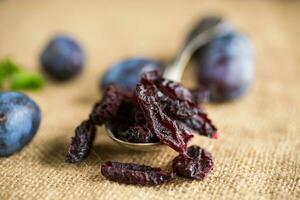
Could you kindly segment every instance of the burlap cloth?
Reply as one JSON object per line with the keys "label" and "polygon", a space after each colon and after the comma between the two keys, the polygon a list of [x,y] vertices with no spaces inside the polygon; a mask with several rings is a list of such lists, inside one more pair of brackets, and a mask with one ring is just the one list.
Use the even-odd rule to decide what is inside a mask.
{"label": "burlap cloth", "polygon": [[[50,35],[59,32],[66,32],[78,38],[86,50],[88,61],[84,73],[77,79],[66,84],[49,83],[43,91],[29,94],[37,101],[43,112],[41,128],[31,144],[21,152],[10,157],[0,159],[0,199],[70,199],[74,200],[81,199],[300,199],[300,145],[299,141],[300,121],[300,26],[299,22],[300,12],[300,4],[295,1],[241,1],[203,2],[198,0],[190,1],[92,1],[43,1],[37,0],[17,1],[1,0],[0,5],[0,57],[10,55],[21,64],[35,70],[38,66],[37,56]],[[101,160],[110,160],[141,163],[169,169],[169,163],[177,153],[168,149],[160,152],[138,153],[123,149],[109,140],[103,128],[98,129],[98,136],[92,153],[87,160],[77,166],[64,163],[64,157],[75,126],[87,116],[93,103],[100,97],[97,87],[98,78],[108,66],[112,62],[128,56],[140,55],[167,60],[171,58],[179,47],[186,32],[196,17],[209,11],[220,12],[248,34],[256,46],[257,54],[256,80],[251,91],[246,97],[231,103],[220,105],[204,105],[219,128],[220,137],[217,141],[197,136],[192,142],[199,144],[213,154],[215,159],[215,169],[205,181],[193,181],[179,178],[168,184],[156,187],[143,187],[122,185],[110,182],[101,175],[99,165]],[[193,72],[188,68],[183,82],[188,85],[193,84]]]}

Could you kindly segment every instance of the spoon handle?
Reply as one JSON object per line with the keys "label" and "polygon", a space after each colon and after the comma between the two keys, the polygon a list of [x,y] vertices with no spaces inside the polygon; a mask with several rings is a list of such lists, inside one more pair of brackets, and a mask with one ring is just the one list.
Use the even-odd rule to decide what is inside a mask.
{"label": "spoon handle", "polygon": [[195,51],[213,39],[222,36],[226,34],[232,30],[232,27],[228,24],[224,22],[220,22],[213,27],[197,35],[187,43],[184,45],[175,58],[174,62],[168,67],[166,69],[164,73],[164,78],[179,82],[181,81],[181,78],[185,68]]}

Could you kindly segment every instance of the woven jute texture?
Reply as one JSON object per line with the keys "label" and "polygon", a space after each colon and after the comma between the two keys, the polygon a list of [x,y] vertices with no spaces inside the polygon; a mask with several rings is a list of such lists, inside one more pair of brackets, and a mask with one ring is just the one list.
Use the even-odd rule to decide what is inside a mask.
{"label": "woven jute texture", "polygon": [[[64,84],[49,82],[43,91],[27,93],[40,105],[43,115],[40,130],[31,143],[20,152],[8,158],[0,158],[0,200],[18,199],[153,199],[300,199],[300,45],[300,3],[296,1],[228,1],[173,0],[131,1],[76,1],[54,0],[49,1],[35,0],[20,1],[14,0],[0,0],[0,58],[9,55],[26,68],[34,70],[38,69],[38,56],[49,37],[56,33],[67,33],[77,38],[86,51],[87,59],[86,67],[83,74],[75,80]],[[108,181],[100,173],[100,162],[109,160],[125,162],[132,162],[170,169],[170,162],[177,153],[167,148],[159,152],[139,153],[121,148],[107,137],[103,128],[99,128],[94,148],[90,156],[79,165],[65,164],[64,159],[74,128],[88,115],[92,105],[101,95],[97,87],[99,78],[111,63],[126,57],[139,55],[168,61],[173,57],[180,46],[186,33],[196,18],[210,12],[219,13],[226,17],[250,37],[256,47],[256,78],[251,90],[245,97],[233,102],[219,105],[208,104],[204,106],[219,129],[220,137],[217,141],[197,136],[192,142],[198,144],[212,153],[215,161],[215,170],[203,181],[195,181],[179,178],[170,183],[156,187],[127,186]],[[195,82],[192,66],[185,72],[183,83],[190,86]]]}

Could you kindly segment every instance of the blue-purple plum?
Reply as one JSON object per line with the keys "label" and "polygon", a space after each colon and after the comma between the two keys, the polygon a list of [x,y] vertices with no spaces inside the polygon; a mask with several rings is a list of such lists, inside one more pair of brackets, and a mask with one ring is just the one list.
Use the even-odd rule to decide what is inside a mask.
{"label": "blue-purple plum", "polygon": [[219,102],[232,100],[245,94],[252,84],[254,77],[254,55],[252,44],[246,36],[237,32],[231,32],[210,42],[199,50],[196,54],[195,58],[197,69],[197,77],[200,85],[206,86],[209,90],[210,96],[210,100]]}
{"label": "blue-purple plum", "polygon": [[16,92],[0,92],[0,157],[8,156],[16,152],[21,150],[24,146],[30,142],[37,132],[40,124],[41,117],[41,113],[39,108],[37,104],[30,98],[24,94]]}
{"label": "blue-purple plum", "polygon": [[43,51],[41,55],[40,60],[41,66],[44,72],[50,77],[56,80],[65,81],[63,80],[68,80],[78,75],[82,70],[84,65],[85,59],[84,53],[82,49],[78,43],[73,39],[69,37],[65,36],[56,36],[50,40],[46,47]]}

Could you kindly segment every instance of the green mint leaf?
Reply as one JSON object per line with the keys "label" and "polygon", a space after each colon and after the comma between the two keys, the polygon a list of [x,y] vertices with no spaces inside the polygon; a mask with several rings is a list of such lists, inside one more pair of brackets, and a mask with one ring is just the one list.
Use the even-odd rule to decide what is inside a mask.
{"label": "green mint leaf", "polygon": [[9,58],[6,58],[0,61],[0,84],[2,84],[5,79],[6,79],[14,73],[20,71],[20,66],[19,66],[15,63]]}
{"label": "green mint leaf", "polygon": [[42,76],[40,74],[36,73],[21,71],[19,71],[12,74],[10,82],[10,89],[15,90],[37,90],[42,88],[44,84],[44,80]]}

